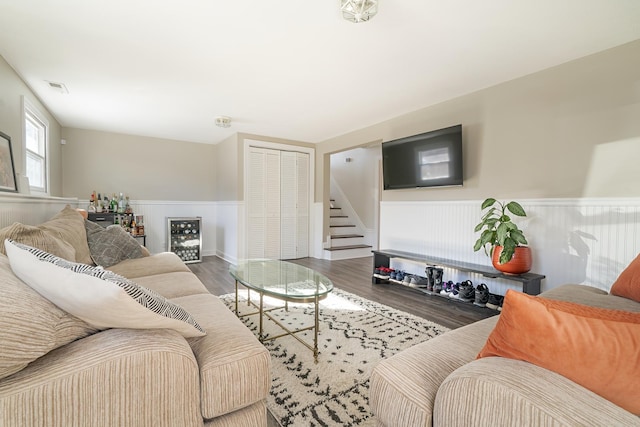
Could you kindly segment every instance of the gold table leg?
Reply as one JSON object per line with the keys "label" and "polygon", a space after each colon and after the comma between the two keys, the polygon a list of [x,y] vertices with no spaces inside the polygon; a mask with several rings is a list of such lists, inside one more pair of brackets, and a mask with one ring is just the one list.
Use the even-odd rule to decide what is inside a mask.
{"label": "gold table leg", "polygon": [[[321,299],[317,294],[313,299],[314,309],[314,325],[295,330],[290,329],[267,312],[284,308],[288,312],[288,301],[286,301],[284,306],[272,308],[264,310],[264,294],[259,291],[259,303],[257,312],[249,313],[242,315],[239,314],[238,306],[239,302],[239,291],[238,282],[236,279],[235,284],[235,312],[238,317],[244,317],[252,315],[259,315],[259,330],[258,339],[262,342],[273,340],[287,335],[294,338],[308,348],[313,351],[314,362],[318,363],[319,352],[318,347],[319,321],[319,303]],[[266,316],[286,332],[285,333],[267,338],[264,334],[264,316]],[[312,330],[314,331],[313,346],[295,334],[302,332]],[[247,300],[248,306],[257,306],[249,300]],[[248,298],[250,298],[249,294],[250,290],[247,289],[248,293]]]}
{"label": "gold table leg", "polygon": [[238,282],[239,281],[235,280],[235,312],[238,317],[239,312],[238,309]]}
{"label": "gold table leg", "polygon": [[264,293],[260,292],[259,313],[259,336],[262,341],[263,337],[263,313],[264,315],[263,306],[263,294]]}
{"label": "gold table leg", "polygon": [[317,363],[318,361],[318,340],[319,318],[319,299],[317,295],[316,294],[315,301],[315,314],[314,337],[314,346],[313,350],[314,356],[314,362]]}

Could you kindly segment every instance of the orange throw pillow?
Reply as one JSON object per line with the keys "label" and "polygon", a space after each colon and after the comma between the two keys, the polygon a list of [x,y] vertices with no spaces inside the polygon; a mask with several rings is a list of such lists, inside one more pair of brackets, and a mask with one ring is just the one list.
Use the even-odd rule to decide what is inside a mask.
{"label": "orange throw pillow", "polygon": [[640,256],[639,254],[619,276],[613,285],[610,291],[610,294],[634,300],[635,301],[640,302]]}
{"label": "orange throw pillow", "polygon": [[499,320],[477,358],[496,356],[525,361],[555,372],[590,390],[615,404],[636,415],[640,415],[640,332],[640,313],[602,309],[579,304],[536,297],[510,290],[506,294]]}

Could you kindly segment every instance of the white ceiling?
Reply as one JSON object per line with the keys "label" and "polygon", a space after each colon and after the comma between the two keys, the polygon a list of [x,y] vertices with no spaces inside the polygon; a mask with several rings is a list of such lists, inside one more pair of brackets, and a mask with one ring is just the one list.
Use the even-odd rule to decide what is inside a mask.
{"label": "white ceiling", "polygon": [[[215,144],[237,131],[316,143],[439,102],[640,38],[640,0],[380,0],[379,14],[367,23],[354,24],[341,19],[338,0],[325,1],[279,0],[110,0],[0,0],[0,54],[21,76],[63,126]],[[224,130],[214,125],[216,115],[232,116],[232,127]],[[46,81],[64,83],[70,92],[64,95],[51,89]]]}

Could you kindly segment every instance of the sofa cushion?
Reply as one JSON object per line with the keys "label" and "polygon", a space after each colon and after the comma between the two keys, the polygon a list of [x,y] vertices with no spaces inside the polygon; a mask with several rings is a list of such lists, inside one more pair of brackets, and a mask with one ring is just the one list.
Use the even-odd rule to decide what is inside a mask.
{"label": "sofa cushion", "polygon": [[640,416],[640,389],[637,385],[637,380],[640,376],[640,314],[616,310],[609,310],[572,303],[531,296],[511,290],[507,290],[500,319],[477,358],[496,356],[525,361],[560,374],[577,383],[632,413]]}
{"label": "sofa cushion", "polygon": [[619,276],[612,286],[610,293],[614,295],[630,299],[640,303],[640,256],[639,254]]}
{"label": "sofa cushion", "polygon": [[92,265],[93,263],[90,255],[84,223],[84,219],[80,213],[76,210],[67,205],[64,209],[48,221],[38,226],[38,227],[70,244],[76,250],[75,261],[76,262]]}
{"label": "sofa cushion", "polygon": [[370,406],[381,426],[432,426],[432,420],[435,398],[441,384],[450,374],[460,367],[474,360],[498,320],[498,316],[493,316],[448,332],[404,350],[379,362],[374,368],[370,377],[369,398]]}
{"label": "sofa cushion", "polygon": [[146,255],[137,241],[119,225],[112,225],[105,228],[85,219],[84,224],[87,235],[88,244],[92,260],[96,264],[107,268],[120,262],[127,259],[135,259]]}
{"label": "sofa cushion", "polygon": [[250,405],[266,398],[270,388],[270,354],[254,335],[218,297],[210,294],[198,294],[176,298],[172,300],[189,310],[207,332],[207,336],[188,339],[198,363],[200,371],[202,414],[205,419],[216,417]]}
{"label": "sofa cushion", "polygon": [[7,240],[5,244],[11,266],[16,275],[46,298],[64,310],[84,320],[91,325],[97,328],[174,329],[186,337],[203,336],[205,332],[192,317],[181,307],[169,301],[160,295],[108,270],[83,264],[69,262],[37,249]]}
{"label": "sofa cushion", "polygon": [[0,230],[0,252],[6,255],[6,251],[4,247],[4,239],[10,239],[29,246],[35,247],[55,255],[61,258],[71,261],[75,261],[76,252],[72,245],[37,226],[26,225],[16,222],[11,225]]}
{"label": "sofa cushion", "polygon": [[169,299],[188,295],[209,293],[206,288],[198,278],[191,272],[171,272],[146,276],[138,277],[135,280],[138,284],[152,290]]}
{"label": "sofa cushion", "polygon": [[96,333],[97,329],[60,309],[23,282],[12,272],[8,258],[4,255],[0,255],[0,327],[0,378],[6,377],[21,370],[31,362],[52,350],[75,340]]}
{"label": "sofa cushion", "polygon": [[433,426],[580,426],[584,427],[609,426],[638,426],[640,421],[636,416],[559,374],[526,362],[498,357],[489,357],[472,361],[459,368],[444,380],[438,390],[434,407]]}
{"label": "sofa cushion", "polygon": [[171,272],[192,272],[179,257],[175,253],[169,252],[163,252],[146,257],[123,261],[115,265],[109,267],[109,270],[127,278],[132,279],[145,276],[154,275]]}
{"label": "sofa cushion", "polygon": [[567,284],[549,290],[542,293],[538,296],[545,298],[571,302],[605,309],[640,312],[640,303],[623,297],[612,295],[603,290],[585,285]]}

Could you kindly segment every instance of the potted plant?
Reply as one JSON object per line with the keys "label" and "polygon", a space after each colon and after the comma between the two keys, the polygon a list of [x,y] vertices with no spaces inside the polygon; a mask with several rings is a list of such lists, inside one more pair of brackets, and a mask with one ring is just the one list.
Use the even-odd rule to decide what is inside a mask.
{"label": "potted plant", "polygon": [[523,274],[531,269],[531,252],[526,239],[523,233],[512,220],[508,213],[524,218],[527,214],[520,204],[514,201],[506,203],[500,202],[493,198],[487,198],[481,205],[482,214],[481,221],[475,228],[475,232],[482,232],[480,238],[475,242],[474,251],[484,248],[485,253],[492,258],[492,263],[496,269],[505,273],[516,274]]}

